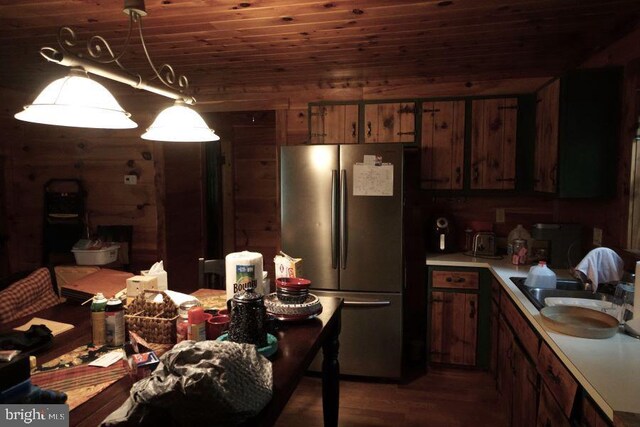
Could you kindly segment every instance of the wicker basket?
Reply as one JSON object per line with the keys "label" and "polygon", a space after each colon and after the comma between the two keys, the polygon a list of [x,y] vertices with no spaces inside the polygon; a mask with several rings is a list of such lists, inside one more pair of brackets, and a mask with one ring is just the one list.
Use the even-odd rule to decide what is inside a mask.
{"label": "wicker basket", "polygon": [[[164,291],[149,290],[145,290],[140,294],[131,302],[127,308],[127,314],[125,314],[125,322],[128,330],[136,333],[149,342],[157,343],[170,344],[176,343],[176,320],[178,316],[178,309],[169,296]],[[163,301],[160,303],[153,302],[153,298],[160,293],[163,297]]]}

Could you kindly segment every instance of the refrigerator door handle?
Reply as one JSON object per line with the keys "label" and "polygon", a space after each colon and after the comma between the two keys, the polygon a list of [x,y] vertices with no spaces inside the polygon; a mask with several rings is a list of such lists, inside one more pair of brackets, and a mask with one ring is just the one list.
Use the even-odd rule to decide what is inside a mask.
{"label": "refrigerator door handle", "polygon": [[386,300],[370,301],[353,301],[345,300],[344,302],[344,306],[347,307],[376,307],[387,306],[391,305],[391,301]]}
{"label": "refrigerator door handle", "polygon": [[338,170],[332,170],[331,199],[331,241],[332,263],[332,269],[338,269],[338,250],[337,246],[338,242],[338,225],[339,221],[338,204]]}
{"label": "refrigerator door handle", "polygon": [[341,169],[340,186],[340,251],[341,267],[343,270],[346,269],[347,248],[347,225],[346,210],[347,190],[346,169]]}

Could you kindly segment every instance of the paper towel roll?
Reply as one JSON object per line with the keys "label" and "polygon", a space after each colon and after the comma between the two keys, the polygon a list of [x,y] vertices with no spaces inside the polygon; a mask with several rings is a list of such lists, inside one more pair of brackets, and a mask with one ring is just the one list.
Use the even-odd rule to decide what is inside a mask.
{"label": "paper towel roll", "polygon": [[255,291],[263,295],[267,294],[264,289],[263,282],[263,259],[262,254],[256,252],[242,251],[228,254],[225,259],[225,273],[227,299],[231,299],[235,293],[245,289],[250,286],[255,287]]}

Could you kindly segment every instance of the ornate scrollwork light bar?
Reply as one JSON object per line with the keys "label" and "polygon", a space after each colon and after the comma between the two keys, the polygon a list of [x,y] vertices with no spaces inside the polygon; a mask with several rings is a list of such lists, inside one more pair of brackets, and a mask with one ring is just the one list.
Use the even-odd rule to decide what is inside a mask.
{"label": "ornate scrollwork light bar", "polygon": [[[87,73],[93,74],[176,100],[175,105],[162,112],[142,137],[146,139],[169,141],[211,141],[220,139],[206,124],[199,114],[187,106],[195,104],[195,98],[187,93],[190,85],[185,75],[176,75],[172,66],[166,63],[157,68],[151,59],[142,33],[142,17],[146,15],[144,0],[124,0],[124,11],[129,17],[129,29],[122,51],[116,54],[104,37],[96,35],[89,38],[84,50],[78,49],[80,43],[74,31],[69,27],[62,27],[58,33],[58,42],[60,49],[49,47],[41,48],[40,53],[46,60],[71,68],[70,76],[52,82],[35,100],[15,117],[21,120],[54,125],[101,128],[129,128],[138,126],[128,118],[130,114],[124,111],[110,93],[100,84],[89,79]],[[148,80],[158,80],[163,86],[148,83],[140,74],[130,71],[122,64],[121,59],[128,50],[136,23],[144,53],[153,74]],[[101,94],[93,97],[85,92],[94,88]],[[179,119],[172,119],[171,111],[181,111]],[[83,89],[73,89],[78,85]]]}

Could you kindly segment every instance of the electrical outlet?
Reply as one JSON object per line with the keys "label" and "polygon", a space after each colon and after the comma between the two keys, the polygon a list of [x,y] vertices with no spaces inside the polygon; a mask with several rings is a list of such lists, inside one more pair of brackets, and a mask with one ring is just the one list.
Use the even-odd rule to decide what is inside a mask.
{"label": "electrical outlet", "polygon": [[505,209],[503,208],[497,208],[496,211],[496,223],[504,223],[505,221]]}
{"label": "electrical outlet", "polygon": [[602,246],[603,229],[598,228],[597,227],[593,229],[593,245],[596,246]]}
{"label": "electrical outlet", "polygon": [[136,185],[137,183],[137,176],[135,175],[124,175],[124,183],[128,185]]}

